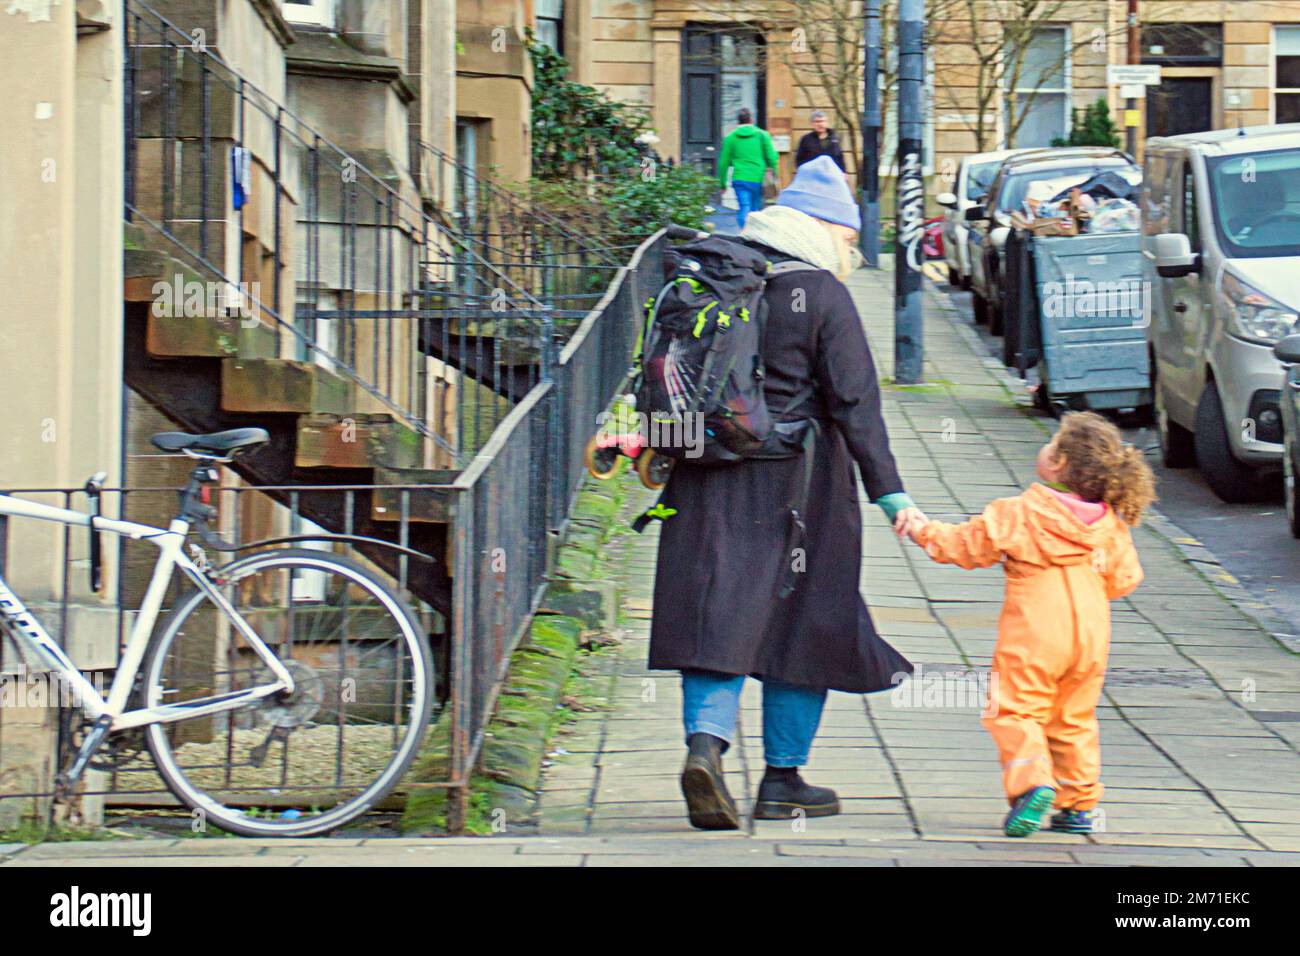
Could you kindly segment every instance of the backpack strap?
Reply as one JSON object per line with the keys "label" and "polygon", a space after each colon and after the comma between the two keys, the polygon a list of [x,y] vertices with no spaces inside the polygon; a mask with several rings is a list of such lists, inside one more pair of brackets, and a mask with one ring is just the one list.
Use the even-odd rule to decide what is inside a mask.
{"label": "backpack strap", "polygon": [[[791,258],[774,263],[769,268],[767,278],[804,271],[821,271],[806,261]],[[816,394],[815,386],[811,383],[791,397],[779,414],[788,415]],[[762,303],[764,326],[764,337],[766,332],[767,305],[765,299]]]}
{"label": "backpack strap", "polygon": [[810,383],[793,395],[782,409],[779,415],[787,415],[791,413],[802,404],[816,395],[816,386],[812,383]]}
{"label": "backpack strap", "polygon": [[803,462],[802,477],[795,496],[789,504],[790,518],[790,529],[787,539],[786,555],[788,563],[782,584],[778,592],[778,598],[783,600],[793,593],[797,584],[797,573],[790,558],[794,551],[802,545],[806,534],[806,524],[804,518],[813,473],[816,439],[819,428],[816,419],[809,419],[811,425],[805,434],[803,442]]}
{"label": "backpack strap", "polygon": [[803,271],[819,271],[816,266],[799,259],[788,259],[770,265],[767,274],[768,279],[780,275]]}

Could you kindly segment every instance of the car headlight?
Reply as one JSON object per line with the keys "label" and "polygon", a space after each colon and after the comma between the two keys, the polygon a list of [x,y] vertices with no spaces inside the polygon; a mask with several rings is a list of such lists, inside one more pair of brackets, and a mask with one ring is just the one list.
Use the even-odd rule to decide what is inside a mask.
{"label": "car headlight", "polygon": [[1223,274],[1222,297],[1229,321],[1235,333],[1248,340],[1268,344],[1274,344],[1295,331],[1299,317],[1297,313],[1226,272]]}

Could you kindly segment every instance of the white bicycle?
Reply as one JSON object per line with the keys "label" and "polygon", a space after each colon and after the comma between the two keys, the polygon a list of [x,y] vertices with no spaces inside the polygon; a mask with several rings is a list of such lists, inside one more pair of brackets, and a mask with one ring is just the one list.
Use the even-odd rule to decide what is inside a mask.
{"label": "white bicycle", "polygon": [[[356,561],[325,551],[289,547],[259,552],[220,567],[209,567],[201,547],[184,548],[191,527],[211,546],[233,551],[206,528],[217,510],[203,501],[205,488],[219,480],[215,464],[269,440],[263,428],[243,428],[206,435],[163,433],[152,438],[157,448],[199,460],[181,494],[180,514],[164,529],[99,515],[102,474],[88,481],[89,514],[0,494],[0,515],[46,520],[90,529],[92,588],[100,586],[99,532],[152,542],[159,550],[156,565],[106,698],[100,695],[0,576],[0,624],[31,657],[67,683],[83,714],[80,745],[57,781],[56,797],[66,797],[102,749],[140,732],[162,781],[180,801],[220,828],[247,836],[310,836],[333,830],[376,805],[394,787],[415,756],[430,720],[434,689],[432,655],[413,612],[375,572]],[[426,561],[426,556],[387,542],[347,535],[302,535],[257,543],[271,545],[319,539],[381,544]],[[155,635],[155,626],[177,567],[193,587],[176,599]]]}

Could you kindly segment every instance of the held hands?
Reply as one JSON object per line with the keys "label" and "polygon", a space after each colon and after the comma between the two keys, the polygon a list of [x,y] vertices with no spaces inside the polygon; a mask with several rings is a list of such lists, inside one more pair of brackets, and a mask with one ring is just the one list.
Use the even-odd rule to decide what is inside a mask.
{"label": "held hands", "polygon": [[918,533],[929,521],[928,517],[919,509],[914,507],[910,507],[899,511],[895,517],[893,528],[900,540],[910,536],[915,541]]}

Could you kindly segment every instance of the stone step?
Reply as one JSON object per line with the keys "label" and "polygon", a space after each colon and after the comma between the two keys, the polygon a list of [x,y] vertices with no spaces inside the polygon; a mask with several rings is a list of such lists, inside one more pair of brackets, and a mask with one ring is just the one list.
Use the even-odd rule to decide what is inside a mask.
{"label": "stone step", "polygon": [[372,468],[379,466],[398,468],[419,468],[424,462],[424,437],[389,414],[328,415],[310,414],[298,419],[295,464],[299,468]]}
{"label": "stone step", "polygon": [[142,247],[129,247],[124,250],[124,297],[126,301],[137,302],[153,302],[156,297],[155,287],[167,270],[167,264],[170,258],[163,251]]}
{"label": "stone step", "polygon": [[222,364],[221,404],[223,409],[231,412],[348,415],[355,409],[355,389],[348,380],[313,363],[287,359],[241,358],[225,358]]}
{"label": "stone step", "polygon": [[[409,522],[450,523],[453,493],[444,488],[413,489],[405,492],[399,487],[377,490],[372,497],[372,519],[379,521],[401,521],[405,494]],[[375,467],[373,482],[377,485],[405,486],[410,485],[450,485],[459,475],[459,471],[434,469]]]}
{"label": "stone step", "polygon": [[219,289],[222,284],[212,282],[180,260],[168,254],[166,238],[137,226],[128,225],[126,232],[127,249],[124,254],[124,299],[129,302],[144,302],[150,305],[145,347],[152,356],[163,358],[205,357],[220,358],[235,356],[251,358],[272,358],[277,352],[278,335],[269,322],[256,320],[252,315],[224,315],[209,298],[209,290]]}

